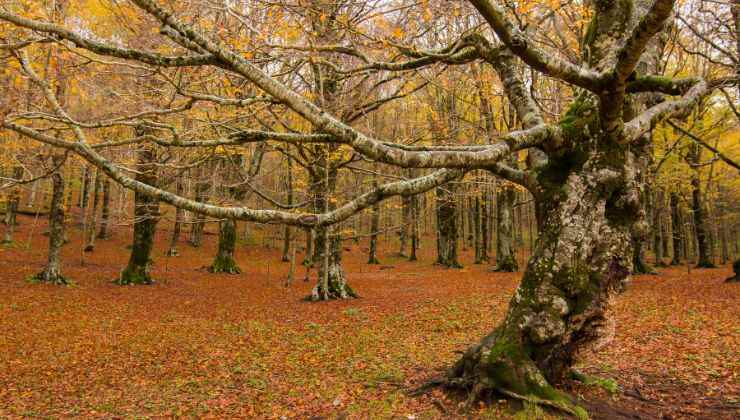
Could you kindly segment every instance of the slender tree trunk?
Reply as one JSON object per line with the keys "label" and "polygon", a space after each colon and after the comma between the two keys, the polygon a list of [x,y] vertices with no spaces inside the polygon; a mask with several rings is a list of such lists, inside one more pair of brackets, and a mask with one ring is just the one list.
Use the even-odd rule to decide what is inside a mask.
{"label": "slender tree trunk", "polygon": [[[286,199],[289,206],[293,205],[293,197],[294,193],[293,189],[292,160],[291,156],[286,156]],[[285,262],[291,261],[292,256],[290,255],[291,243],[291,227],[285,224],[284,228],[282,261]]]}
{"label": "slender tree trunk", "polygon": [[[372,207],[371,220],[371,226],[370,228],[371,232],[369,250],[368,264],[380,264],[377,256],[378,234],[380,227],[380,203],[376,202]],[[374,175],[372,184],[374,189],[378,187],[377,179]]]}
{"label": "slender tree trunk", "polygon": [[415,195],[410,198],[410,205],[411,235],[411,246],[409,256],[409,261],[418,261],[417,253],[419,246],[419,238],[420,209],[419,196]]}
{"label": "slender tree trunk", "polygon": [[100,229],[98,235],[98,239],[105,239],[109,238],[110,210],[110,179],[107,177],[105,177],[102,184],[103,192],[102,205],[101,216]]}
{"label": "slender tree trunk", "polygon": [[497,200],[497,221],[496,260],[496,266],[493,271],[504,272],[514,272],[518,270],[518,264],[516,258],[516,252],[514,246],[513,217],[513,206],[516,192],[512,186],[508,185],[503,185],[498,193]]}
{"label": "slender tree trunk", "polygon": [[91,175],[92,168],[86,165],[83,174],[82,184],[81,188],[79,205],[80,211],[78,223],[79,226],[86,226],[87,216],[87,211],[89,200],[90,191]]}
{"label": "slender tree trunk", "polygon": [[664,250],[663,243],[663,229],[662,225],[663,217],[663,208],[664,198],[662,189],[655,192],[656,196],[654,204],[653,223],[653,227],[652,231],[655,256],[655,265],[658,267],[663,267],[665,266],[663,250]]}
{"label": "slender tree trunk", "polygon": [[93,195],[93,203],[91,211],[90,218],[87,228],[86,236],[87,238],[84,252],[93,252],[95,245],[97,222],[97,211],[99,204],[99,191],[101,186],[100,171],[96,171],[96,174],[94,178]]}
{"label": "slender tree trunk", "polygon": [[[159,204],[158,200],[147,195],[135,191],[134,198],[135,206],[134,211],[133,242],[129,262],[116,282],[121,285],[135,285],[150,284],[154,281],[150,276],[151,255],[156,227],[159,217]],[[136,180],[156,187],[157,176],[155,163],[156,159],[153,146],[146,144],[142,144],[137,152],[137,171]],[[149,131],[146,127],[136,126],[136,136],[140,137]]]}
{"label": "slender tree trunk", "polygon": [[64,155],[54,155],[52,158],[52,165],[59,168],[51,174],[52,188],[52,195],[49,216],[49,244],[46,267],[39,273],[35,275],[33,279],[40,282],[46,282],[59,285],[68,284],[68,280],[61,274],[61,264],[60,257],[61,249],[64,244],[64,181],[60,167],[64,161]]}
{"label": "slender tree trunk", "polygon": [[[179,240],[182,228],[182,222],[184,215],[184,210],[178,207],[175,210],[175,218],[172,235],[170,241],[169,247],[167,253],[166,251],[166,256],[178,256],[179,254],[177,247]],[[177,195],[182,195],[184,191],[184,183],[181,176],[178,176],[176,180],[176,187],[175,185]]]}
{"label": "slender tree trunk", "polygon": [[401,218],[399,233],[399,250],[398,255],[401,257],[407,257],[406,251],[409,234],[409,225],[411,222],[411,204],[410,204],[412,197],[408,196],[402,196],[401,199],[402,201]]}
{"label": "slender tree trunk", "polygon": [[671,265],[680,265],[683,257],[682,248],[684,241],[683,234],[683,230],[679,207],[679,200],[677,192],[671,192],[670,195],[671,221],[672,239],[673,247]]}
{"label": "slender tree trunk", "polygon": [[[197,213],[192,215],[194,219],[191,228],[190,239],[190,243],[192,246],[197,248],[201,246],[202,242],[205,223],[205,216],[201,214]],[[195,201],[202,203],[207,201],[207,195],[209,188],[208,180],[198,179],[195,186]]]}
{"label": "slender tree trunk", "polygon": [[[9,244],[13,243],[13,237],[16,225],[17,225],[17,213],[20,201],[20,187],[15,185],[7,195],[7,199],[5,213],[5,227],[4,238],[2,242],[4,244]],[[13,179],[21,181],[23,174],[23,167],[15,167],[13,170]]]}

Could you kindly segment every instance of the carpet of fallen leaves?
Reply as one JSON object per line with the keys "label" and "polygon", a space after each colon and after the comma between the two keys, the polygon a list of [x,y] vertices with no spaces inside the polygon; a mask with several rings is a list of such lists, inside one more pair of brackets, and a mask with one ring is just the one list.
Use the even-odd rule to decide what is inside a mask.
{"label": "carpet of fallen leaves", "polygon": [[[216,237],[210,234],[199,250],[182,241],[180,257],[164,257],[169,232],[159,231],[152,272],[158,281],[154,286],[120,287],[110,283],[128,260],[129,227],[118,228],[110,240],[99,240],[95,252],[86,255],[83,267],[79,230],[74,230],[64,252],[64,273],[77,283],[71,287],[31,284],[26,279],[41,269],[46,256],[45,222],[21,216],[16,245],[0,248],[0,417],[140,417],[377,418],[446,418],[471,415],[477,418],[509,417],[511,407],[499,400],[464,411],[459,397],[436,390],[415,398],[407,393],[453,362],[460,352],[490,330],[501,318],[521,274],[490,273],[487,266],[469,265],[460,270],[447,270],[433,265],[432,246],[422,251],[420,262],[411,263],[387,252],[380,255],[383,265],[367,266],[363,244],[348,244],[344,265],[352,285],[363,298],[346,302],[308,303],[302,300],[313,284],[304,282],[301,267],[291,288],[283,285],[289,264],[279,262],[279,250],[240,244],[237,254],[243,275],[213,275],[204,270],[214,253]],[[566,384],[567,391],[583,400],[595,418],[738,418],[740,406],[738,366],[740,342],[740,285],[721,282],[730,272],[729,268],[687,271],[685,267],[665,269],[660,275],[635,277],[630,288],[615,301],[616,337],[605,352],[585,356],[580,370],[618,385],[615,394],[607,393],[607,386]]]}

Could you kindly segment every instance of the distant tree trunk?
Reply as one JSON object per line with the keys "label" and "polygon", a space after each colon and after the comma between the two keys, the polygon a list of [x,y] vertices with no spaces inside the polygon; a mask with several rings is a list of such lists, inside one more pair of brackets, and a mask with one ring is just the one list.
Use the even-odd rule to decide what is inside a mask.
{"label": "distant tree trunk", "polygon": [[683,244],[684,242],[680,211],[679,208],[679,200],[677,192],[671,192],[670,194],[671,224],[673,248],[671,265],[680,265],[683,257],[682,250]]}
{"label": "distant tree trunk", "polygon": [[402,203],[401,216],[401,221],[399,229],[399,250],[398,255],[401,257],[407,257],[406,251],[409,234],[409,225],[411,222],[411,204],[410,204],[412,197],[410,196],[401,196]]}
{"label": "distant tree trunk", "polygon": [[93,195],[93,203],[89,222],[87,227],[86,238],[86,244],[84,248],[84,252],[93,252],[95,245],[97,222],[97,209],[99,205],[99,191],[101,186],[100,171],[96,171],[96,174],[94,178]]}
{"label": "distant tree trunk", "polygon": [[[287,205],[292,206],[293,204],[293,197],[294,193],[293,188],[292,163],[292,158],[289,156],[286,157],[286,195]],[[285,262],[291,261],[292,256],[290,255],[291,243],[291,227],[285,224],[284,228],[282,261]]]}
{"label": "distant tree trunk", "polygon": [[508,185],[503,185],[497,195],[497,229],[496,252],[496,266],[493,271],[504,272],[514,272],[518,270],[518,266],[514,244],[513,219],[513,206],[516,192],[512,186]]}
{"label": "distant tree trunk", "polygon": [[655,256],[655,265],[659,267],[664,267],[663,240],[662,228],[663,220],[663,208],[664,198],[662,189],[655,192],[656,197],[654,201],[653,214],[653,226],[652,231]]}
{"label": "distant tree trunk", "polygon": [[[159,216],[159,204],[158,200],[147,195],[135,191],[134,198],[135,205],[134,212],[133,241],[130,258],[127,266],[122,272],[117,281],[119,285],[133,285],[149,284],[154,283],[150,276],[150,257],[153,246],[155,231]],[[155,187],[157,179],[155,160],[155,150],[152,145],[142,144],[137,152],[137,171],[136,180]],[[136,137],[144,136],[149,130],[142,126],[136,126]]]}
{"label": "distant tree trunk", "polygon": [[[183,208],[177,207],[175,210],[175,220],[168,250],[166,253],[166,256],[178,256],[179,254],[177,249],[177,245],[179,241],[180,236],[182,227],[182,221],[184,214]],[[176,194],[181,196],[184,191],[184,184],[181,176],[177,176],[176,183]]]}
{"label": "distant tree trunk", "polygon": [[[4,244],[11,244],[13,241],[13,236],[17,222],[17,212],[20,201],[20,187],[15,185],[7,195],[7,199],[5,213],[5,229],[4,238],[2,242]],[[21,181],[23,175],[23,167],[14,167],[13,172],[13,179]]]}
{"label": "distant tree trunk", "polygon": [[60,167],[64,161],[64,155],[60,154],[52,156],[52,166],[58,168],[51,174],[52,188],[52,195],[49,216],[49,245],[47,259],[47,264],[44,270],[34,276],[33,279],[40,282],[47,282],[59,285],[68,284],[68,280],[62,275],[61,270],[60,252],[65,240],[64,229],[64,181]]}
{"label": "distant tree trunk", "polygon": [[710,259],[710,246],[707,225],[705,218],[705,211],[703,207],[701,187],[698,167],[695,167],[700,163],[701,155],[701,146],[697,144],[693,144],[690,156],[691,162],[694,166],[691,182],[693,220],[695,227],[698,252],[698,258],[697,267],[704,268],[716,268]]}
{"label": "distant tree trunk", "polygon": [[235,247],[236,243],[236,222],[232,219],[223,219],[219,225],[220,229],[219,236],[218,251],[214,261],[209,268],[210,272],[217,273],[239,274],[241,271],[234,258]]}
{"label": "distant tree trunk", "polygon": [[734,275],[733,275],[729,277],[724,281],[729,282],[740,282],[740,259],[738,259],[734,261],[733,265],[733,269]]}
{"label": "distant tree trunk", "polygon": [[80,211],[78,222],[79,226],[86,226],[87,211],[89,200],[91,178],[91,174],[92,168],[85,166],[83,174],[82,184],[81,188],[79,205]]}
{"label": "distant tree trunk", "polygon": [[490,260],[488,249],[490,241],[490,219],[489,215],[490,211],[490,200],[488,191],[484,190],[483,196],[480,200],[481,204],[479,215],[481,228],[481,241],[480,245],[481,263],[488,263]]}
{"label": "distant tree trunk", "polygon": [[107,177],[105,177],[102,184],[103,192],[102,205],[101,216],[100,229],[98,235],[98,239],[107,239],[109,236],[110,210],[110,179]]}
{"label": "distant tree trunk", "polygon": [[459,236],[457,218],[458,220],[458,206],[455,195],[458,186],[454,183],[450,183],[443,186],[436,188],[436,199],[437,231],[437,264],[453,268],[462,268],[462,266],[458,261],[458,238]]}
{"label": "distant tree trunk", "polygon": [[[190,244],[194,247],[200,247],[202,243],[204,226],[205,224],[205,216],[197,212],[194,216],[194,221],[191,227],[190,240]],[[207,180],[197,179],[195,186],[195,201],[202,203],[207,202],[207,193],[209,189],[209,184]],[[202,176],[204,171],[200,170]]]}
{"label": "distant tree trunk", "polygon": [[[380,203],[376,202],[372,207],[371,220],[371,226],[370,228],[371,232],[369,250],[368,264],[380,264],[377,254],[378,233],[380,229]],[[372,184],[374,189],[378,187],[377,179],[374,175]]]}
{"label": "distant tree trunk", "polygon": [[417,252],[419,248],[419,237],[420,209],[419,196],[415,195],[410,197],[410,213],[411,235],[411,246],[409,256],[409,261],[417,261]]}

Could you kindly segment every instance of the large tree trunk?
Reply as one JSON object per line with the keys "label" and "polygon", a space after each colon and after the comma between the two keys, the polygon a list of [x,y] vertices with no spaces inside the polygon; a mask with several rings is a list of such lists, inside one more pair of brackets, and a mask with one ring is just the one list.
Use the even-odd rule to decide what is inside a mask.
{"label": "large tree trunk", "polygon": [[217,255],[208,270],[214,273],[220,273],[237,274],[242,273],[234,258],[234,254],[236,245],[236,222],[232,219],[225,219],[220,222],[218,250]]}
{"label": "large tree trunk", "polygon": [[[149,273],[151,262],[150,257],[153,246],[155,231],[159,216],[159,204],[158,200],[147,195],[135,192],[134,198],[135,204],[134,213],[133,240],[131,252],[128,264],[116,282],[121,285],[140,285],[154,283]],[[156,187],[157,178],[155,160],[155,151],[151,145],[142,145],[137,153],[137,171],[136,180]],[[148,129],[142,127],[136,127],[136,136],[143,136]]]}
{"label": "large tree trunk", "polygon": [[540,234],[520,285],[511,301],[504,321],[478,344],[470,348],[449,372],[449,384],[467,386],[475,395],[488,390],[496,390],[520,397],[535,397],[569,405],[565,397],[549,385],[564,378],[578,355],[609,335],[612,327],[608,322],[607,313],[612,296],[623,288],[632,268],[631,226],[637,218],[639,200],[634,191],[634,180],[629,180],[630,170],[617,174],[612,168],[627,164],[624,158],[628,151],[613,145],[604,146],[602,150],[620,163],[614,167],[603,161],[602,153],[573,152],[542,170],[539,177],[544,189],[536,198]]}
{"label": "large tree trunk", "polygon": [[436,189],[436,200],[437,232],[437,259],[436,263],[447,267],[456,268],[462,268],[462,266],[458,261],[458,238],[459,236],[457,218],[458,220],[458,206],[455,194],[458,185],[454,183],[450,183]]}
{"label": "large tree trunk", "polygon": [[497,195],[497,226],[496,249],[496,266],[493,271],[506,272],[514,272],[518,270],[518,264],[516,258],[516,252],[514,246],[513,217],[513,207],[516,193],[514,189],[511,185],[503,185]]}
{"label": "large tree trunk", "polygon": [[47,260],[47,264],[43,271],[35,275],[33,279],[40,282],[46,282],[59,285],[68,284],[68,280],[62,275],[61,270],[60,252],[65,240],[64,229],[64,180],[61,171],[61,166],[64,160],[64,155],[59,154],[52,157],[52,166],[59,168],[51,174],[52,188],[52,196],[49,215],[49,244]]}

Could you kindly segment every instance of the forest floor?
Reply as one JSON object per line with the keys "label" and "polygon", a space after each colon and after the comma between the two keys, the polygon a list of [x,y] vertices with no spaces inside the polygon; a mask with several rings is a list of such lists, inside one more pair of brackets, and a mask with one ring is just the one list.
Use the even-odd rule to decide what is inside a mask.
{"label": "forest floor", "polygon": [[[86,417],[129,418],[178,416],[226,418],[241,417],[278,418],[504,418],[512,416],[512,406],[499,399],[466,410],[460,397],[437,390],[414,398],[408,392],[441,372],[501,319],[521,274],[490,273],[487,265],[469,265],[457,271],[433,266],[432,246],[427,245],[418,262],[408,262],[387,252],[380,254],[382,265],[368,266],[364,246],[348,243],[344,259],[346,272],[360,299],[345,302],[309,303],[303,301],[314,282],[304,283],[301,266],[291,287],[283,285],[289,264],[280,262],[280,250],[240,244],[237,254],[243,275],[215,275],[203,270],[214,254],[216,237],[209,234],[200,250],[181,242],[179,257],[164,257],[169,232],[159,232],[154,256],[154,286],[120,287],[111,283],[128,259],[129,227],[120,227],[111,239],[98,241],[94,252],[86,255],[83,267],[79,230],[74,230],[64,252],[64,274],[77,283],[70,287],[31,284],[25,279],[41,270],[46,257],[45,222],[21,216],[14,246],[0,248],[0,417]],[[663,269],[658,276],[635,276],[630,288],[615,300],[616,333],[607,351],[585,355],[578,368],[599,379],[588,385],[566,383],[563,387],[589,409],[593,418],[738,418],[740,414],[740,284],[722,283],[730,268],[688,271],[685,267]],[[518,418],[537,418],[543,414],[537,407],[525,407]],[[463,253],[462,263],[470,263],[470,255]]]}

